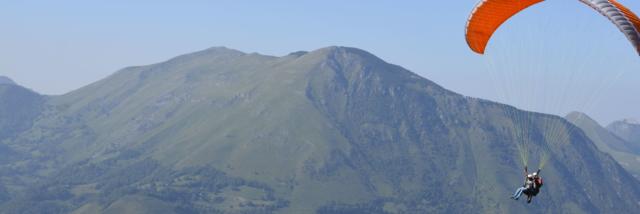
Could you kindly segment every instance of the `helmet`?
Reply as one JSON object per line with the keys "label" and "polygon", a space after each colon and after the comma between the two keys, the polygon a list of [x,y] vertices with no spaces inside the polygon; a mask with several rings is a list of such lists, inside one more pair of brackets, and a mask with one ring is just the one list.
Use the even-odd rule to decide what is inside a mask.
{"label": "helmet", "polygon": [[537,171],[536,173],[535,171],[532,175],[535,177],[539,176],[538,175]]}
{"label": "helmet", "polygon": [[533,174],[529,174],[528,173],[527,178],[533,178],[534,175]]}

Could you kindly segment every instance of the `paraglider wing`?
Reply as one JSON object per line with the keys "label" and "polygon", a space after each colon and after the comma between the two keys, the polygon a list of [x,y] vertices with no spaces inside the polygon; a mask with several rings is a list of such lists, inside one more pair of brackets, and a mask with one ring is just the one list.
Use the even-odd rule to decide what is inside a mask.
{"label": "paraglider wing", "polygon": [[582,2],[593,8],[606,17],[618,27],[623,34],[627,37],[634,47],[640,55],[640,32],[638,31],[640,28],[640,18],[636,15],[629,9],[615,0],[579,0]]}
{"label": "paraglider wing", "polygon": [[510,18],[525,9],[544,0],[483,0],[476,6],[467,22],[466,31],[466,39],[469,46],[473,51],[480,54],[484,53],[486,46],[494,32],[505,22]]}

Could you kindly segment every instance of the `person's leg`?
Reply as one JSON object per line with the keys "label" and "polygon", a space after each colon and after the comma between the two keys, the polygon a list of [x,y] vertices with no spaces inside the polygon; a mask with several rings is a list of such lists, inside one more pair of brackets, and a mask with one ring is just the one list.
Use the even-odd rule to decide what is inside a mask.
{"label": "person's leg", "polygon": [[524,187],[519,187],[521,188],[518,188],[512,197],[513,199],[518,200],[519,198],[522,194],[525,189]]}

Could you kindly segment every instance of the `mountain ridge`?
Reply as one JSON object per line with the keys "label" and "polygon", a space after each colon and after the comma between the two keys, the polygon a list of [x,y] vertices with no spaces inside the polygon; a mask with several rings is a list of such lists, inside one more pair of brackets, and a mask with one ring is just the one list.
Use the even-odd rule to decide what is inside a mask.
{"label": "mountain ridge", "polygon": [[640,179],[640,153],[637,153],[637,149],[635,145],[624,140],[600,125],[586,114],[579,112],[572,112],[566,116],[567,120],[573,123],[585,132],[589,138],[593,140],[601,151],[609,154],[635,177]]}
{"label": "mountain ridge", "polygon": [[586,114],[581,112],[573,112],[568,114],[565,118],[566,118],[571,122],[575,124],[580,124],[584,123],[589,124],[590,129],[598,127],[597,132],[601,132],[598,135],[602,136],[607,135],[611,135],[608,140],[603,140],[603,142],[608,144],[607,146],[615,150],[638,154],[640,155],[640,145],[636,145],[630,142],[628,142],[624,139],[618,136],[614,133],[607,129],[603,127],[596,121],[590,117]]}
{"label": "mountain ridge", "polygon": [[0,74],[0,85],[16,85],[16,83],[12,80],[9,78],[5,76],[1,76]]}
{"label": "mountain ridge", "polygon": [[[15,196],[0,204],[0,210],[8,212],[53,210],[82,213],[116,213],[138,206],[154,213],[151,207],[165,207],[166,213],[298,213],[302,212],[335,213],[513,212],[520,211],[539,213],[559,211],[591,213],[608,211],[623,212],[639,208],[640,188],[637,181],[608,156],[600,152],[584,133],[559,116],[522,111],[510,106],[460,95],[446,89],[399,66],[388,63],[365,50],[332,46],[309,52],[278,57],[244,53],[224,48],[215,48],[176,57],[161,63],[125,68],[104,79],[66,94],[47,98],[46,111],[38,117],[32,127],[4,144],[24,157],[18,162],[5,163],[0,170],[11,169],[21,173],[14,177],[2,170],[2,186]],[[533,163],[540,160],[535,154],[549,152],[549,165],[542,170],[547,185],[530,209],[507,198],[523,179],[516,141],[527,140]],[[520,138],[513,133],[526,128],[533,131],[528,139]],[[554,132],[567,141],[552,138],[544,132]],[[514,117],[531,118],[527,121],[518,121]]]}
{"label": "mountain ridge", "polygon": [[[615,121],[608,125],[606,128],[613,133],[631,143],[632,143],[638,147],[640,147],[640,125],[637,121],[630,119],[626,119],[619,121]],[[640,149],[636,150],[636,151],[640,152]]]}
{"label": "mountain ridge", "polygon": [[0,118],[3,118],[0,121],[0,141],[15,136],[15,134],[28,129],[34,121],[42,112],[44,107],[45,97],[30,90],[14,83],[10,84],[4,84],[0,83]]}

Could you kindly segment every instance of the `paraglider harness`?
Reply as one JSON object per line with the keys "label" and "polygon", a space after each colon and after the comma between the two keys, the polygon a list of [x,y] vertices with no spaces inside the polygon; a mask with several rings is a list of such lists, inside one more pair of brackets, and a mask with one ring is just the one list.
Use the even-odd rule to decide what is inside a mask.
{"label": "paraglider harness", "polygon": [[[541,187],[544,185],[543,180],[539,175],[536,175],[535,177],[534,175],[534,183],[532,191],[532,195],[536,197],[539,192]],[[539,170],[538,169],[538,174],[539,174]]]}
{"label": "paraglider harness", "polygon": [[544,184],[543,179],[539,176],[541,169],[538,169],[533,175],[532,173],[531,179],[529,176],[527,167],[525,167],[525,173],[527,176],[524,186],[527,189],[523,192],[528,198],[527,202],[530,203],[532,198],[532,197],[537,196],[540,191],[540,189]]}

